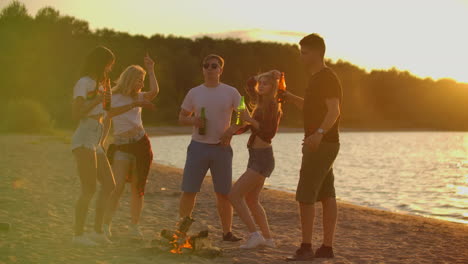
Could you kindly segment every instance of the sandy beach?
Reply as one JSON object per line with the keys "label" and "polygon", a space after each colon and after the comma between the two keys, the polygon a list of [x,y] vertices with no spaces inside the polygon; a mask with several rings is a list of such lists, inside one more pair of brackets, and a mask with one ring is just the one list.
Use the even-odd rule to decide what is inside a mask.
{"label": "sandy beach", "polygon": [[[200,257],[157,254],[149,249],[151,240],[159,237],[160,229],[173,229],[177,218],[179,192],[182,170],[157,164],[153,166],[149,177],[141,226],[146,240],[140,242],[128,240],[125,236],[129,219],[129,193],[125,192],[121,202],[121,207],[114,220],[113,229],[116,236],[112,245],[90,248],[74,247],[71,243],[74,204],[79,190],[79,181],[67,138],[55,136],[0,135],[0,222],[9,222],[12,230],[0,233],[0,263],[95,263],[99,264],[122,263],[263,263],[285,263],[284,258],[292,253],[300,243],[300,233],[296,202],[292,194],[274,190],[265,190],[262,197],[278,247],[274,249],[240,250],[239,243],[221,243],[221,234],[210,177],[206,179],[193,216],[197,222],[193,225],[193,231],[208,229],[215,245],[223,249],[222,256],[214,259],[205,259]],[[399,214],[362,207],[340,202],[335,248],[336,259],[330,260],[316,260],[312,263],[468,263],[468,225],[459,224],[415,216]],[[236,215],[233,228],[236,234],[246,237],[246,230]],[[314,249],[321,244],[321,222],[316,220],[314,242]],[[94,204],[88,219],[87,229],[92,230]],[[320,219],[320,205],[316,210]]]}

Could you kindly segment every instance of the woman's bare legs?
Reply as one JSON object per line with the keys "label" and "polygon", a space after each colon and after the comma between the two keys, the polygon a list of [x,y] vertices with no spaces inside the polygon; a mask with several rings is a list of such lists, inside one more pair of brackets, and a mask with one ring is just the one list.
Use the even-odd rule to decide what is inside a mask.
{"label": "woman's bare legs", "polygon": [[130,170],[131,166],[131,161],[127,160],[118,160],[114,159],[112,166],[116,182],[116,187],[114,191],[111,195],[109,205],[109,209],[106,213],[104,220],[104,223],[110,225],[112,218],[116,211],[118,207],[120,198],[125,188],[126,178]]}
{"label": "woman's bare legs", "polygon": [[[251,215],[248,204],[246,202],[246,198],[249,197],[249,203],[254,203],[250,200],[256,196],[249,193],[253,192],[256,193],[257,191],[262,189],[265,179],[265,177],[258,173],[248,168],[247,170],[237,181],[234,185],[229,196],[231,202],[237,213],[241,219],[246,225],[250,233],[256,232],[256,226],[254,220]],[[258,208],[252,207],[256,210]],[[255,217],[259,217],[258,215]]]}
{"label": "woman's bare legs", "polygon": [[132,178],[131,187],[132,192],[131,205],[131,224],[134,225],[138,225],[143,207],[144,198],[145,197],[140,195],[138,188],[138,181],[136,175]]}
{"label": "woman's bare legs", "polygon": [[261,176],[264,179],[262,183],[257,185],[254,189],[248,193],[245,198],[248,206],[252,215],[260,229],[265,239],[271,239],[271,235],[269,226],[266,214],[264,209],[260,202],[260,193],[263,188],[265,177]]}
{"label": "woman's bare legs", "polygon": [[96,209],[95,226],[94,226],[96,233],[102,233],[102,227],[104,215],[109,208],[109,199],[112,193],[115,189],[115,182],[111,167],[105,153],[101,152],[96,153],[97,161],[97,178],[101,184],[101,188],[98,197],[96,201]]}
{"label": "woman's bare legs", "polygon": [[96,154],[94,150],[89,149],[82,147],[80,147],[73,150],[76,162],[81,184],[81,193],[77,201],[75,208],[75,225],[74,230],[75,236],[81,236],[84,232],[84,227],[86,220],[87,215],[90,201],[93,197],[96,190],[97,168],[97,161]]}

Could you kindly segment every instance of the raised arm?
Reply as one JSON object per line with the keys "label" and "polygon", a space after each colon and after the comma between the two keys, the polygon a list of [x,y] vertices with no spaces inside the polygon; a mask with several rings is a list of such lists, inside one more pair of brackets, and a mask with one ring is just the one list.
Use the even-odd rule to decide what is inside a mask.
{"label": "raised arm", "polygon": [[150,57],[148,53],[147,53],[144,59],[144,64],[147,71],[149,78],[150,87],[150,91],[144,93],[144,99],[148,101],[152,100],[156,97],[159,92],[159,86],[155,75],[154,68],[154,62]]}
{"label": "raised arm", "polygon": [[304,99],[301,97],[295,95],[288,91],[287,90],[284,94],[285,98],[288,102],[292,102],[295,105],[300,109],[302,110],[304,105]]}

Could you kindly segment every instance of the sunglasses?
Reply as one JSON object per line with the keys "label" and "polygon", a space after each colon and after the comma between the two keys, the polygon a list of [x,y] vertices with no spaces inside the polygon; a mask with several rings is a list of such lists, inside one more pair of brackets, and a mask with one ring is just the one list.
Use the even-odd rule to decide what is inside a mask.
{"label": "sunglasses", "polygon": [[213,63],[210,65],[209,63],[205,63],[204,65],[203,63],[203,68],[206,69],[208,69],[211,65],[211,69],[216,69],[221,66],[217,65],[219,64]]}

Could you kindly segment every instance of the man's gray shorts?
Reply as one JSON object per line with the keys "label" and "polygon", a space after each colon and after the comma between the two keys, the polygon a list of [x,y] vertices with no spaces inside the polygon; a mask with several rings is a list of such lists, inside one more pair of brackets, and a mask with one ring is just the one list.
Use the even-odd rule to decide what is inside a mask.
{"label": "man's gray shorts", "polygon": [[232,184],[232,164],[233,152],[231,146],[224,146],[217,144],[216,145],[197,142],[192,140],[187,150],[187,157],[183,174],[182,191],[187,192],[199,192],[204,179],[209,168],[211,173],[215,192],[226,195],[230,192]]}

